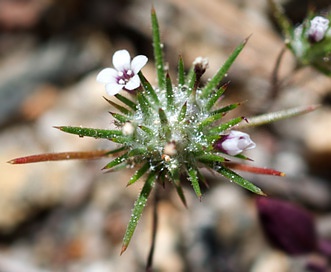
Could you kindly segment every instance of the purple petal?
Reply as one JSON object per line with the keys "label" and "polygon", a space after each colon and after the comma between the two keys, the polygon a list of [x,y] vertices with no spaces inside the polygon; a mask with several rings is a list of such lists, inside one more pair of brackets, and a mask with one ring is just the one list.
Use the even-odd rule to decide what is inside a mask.
{"label": "purple petal", "polygon": [[292,203],[280,200],[273,199],[266,197],[258,197],[256,202],[261,225],[266,237],[272,245],[279,249],[280,249],[291,255],[305,254],[316,250],[317,244],[317,235],[314,221],[312,215],[305,210],[292,204]]}
{"label": "purple petal", "polygon": [[133,90],[139,87],[140,85],[140,79],[138,75],[133,76],[130,80],[129,80],[125,86],[125,89],[129,90]]}
{"label": "purple petal", "polygon": [[116,81],[117,71],[115,69],[111,68],[106,68],[102,70],[98,73],[96,80],[101,83],[107,84],[108,83],[115,83]]}
{"label": "purple petal", "polygon": [[134,57],[131,63],[131,68],[135,75],[136,74],[146,65],[146,64],[148,60],[148,58],[146,56],[142,55],[137,55],[139,56]]}
{"label": "purple petal", "polygon": [[108,95],[112,96],[118,93],[122,90],[124,86],[119,84],[113,83],[108,83],[110,84],[106,84],[106,91],[108,94]]}
{"label": "purple petal", "polygon": [[116,70],[120,71],[129,70],[130,68],[130,62],[131,60],[129,52],[126,50],[119,50],[115,52],[112,59],[113,65],[114,66]]}

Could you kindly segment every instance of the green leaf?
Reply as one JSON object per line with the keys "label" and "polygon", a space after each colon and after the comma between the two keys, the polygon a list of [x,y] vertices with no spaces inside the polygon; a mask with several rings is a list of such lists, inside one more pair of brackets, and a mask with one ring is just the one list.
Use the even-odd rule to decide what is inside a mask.
{"label": "green leaf", "polygon": [[238,103],[234,103],[223,107],[214,111],[212,111],[212,115],[213,114],[221,113],[221,112],[225,114],[230,111],[238,107],[241,103],[239,101]]}
{"label": "green leaf", "polygon": [[203,163],[208,163],[206,164],[217,162],[224,162],[225,160],[225,158],[221,156],[211,153],[205,152],[203,155],[198,157],[197,160],[198,160]]}
{"label": "green leaf", "polygon": [[219,120],[223,117],[223,113],[218,113],[213,115],[212,115],[208,117],[202,121],[198,125],[198,130],[201,130],[213,123]]}
{"label": "green leaf", "polygon": [[144,76],[141,71],[139,72],[138,73],[139,77],[144,88],[148,96],[152,99],[157,106],[158,104],[159,106],[160,102],[156,93],[154,89],[150,83]]}
{"label": "green leaf", "polygon": [[187,110],[187,100],[182,107],[179,113],[178,118],[178,122],[181,122],[185,119]]}
{"label": "green leaf", "polygon": [[104,167],[103,166],[103,170],[106,169],[110,169],[125,162],[126,162],[126,161],[128,157],[128,153],[127,153],[123,154],[123,155],[116,158],[109,163]]}
{"label": "green leaf", "polygon": [[215,75],[206,85],[203,89],[201,94],[201,98],[206,99],[211,93],[219,85],[231,66],[246,44],[248,40],[248,38],[246,38],[240,45],[235,48],[235,49],[219,70]]}
{"label": "green leaf", "polygon": [[192,69],[188,76],[188,91],[187,89],[188,96],[192,95],[193,92],[194,94],[193,100],[195,100],[196,99],[194,90],[195,90],[196,77],[196,73],[195,73],[194,69]]}
{"label": "green leaf", "polygon": [[160,89],[165,89],[165,76],[164,67],[162,45],[161,41],[160,36],[159,26],[157,16],[154,8],[152,8],[151,13],[152,33],[153,41],[154,53],[155,63],[157,71],[158,84]]}
{"label": "green leaf", "polygon": [[143,125],[139,126],[139,128],[145,132],[148,136],[153,137],[154,135],[154,131],[151,129],[145,126],[141,126]]}
{"label": "green leaf", "polygon": [[150,166],[149,162],[146,162],[141,168],[137,170],[133,176],[131,177],[127,185],[128,186],[134,183],[141,177],[149,170]]}
{"label": "green leaf", "polygon": [[151,106],[146,98],[142,93],[138,93],[137,96],[138,101],[140,106],[141,112],[142,110],[143,117],[145,121],[149,119],[151,115]]}
{"label": "green leaf", "polygon": [[57,127],[53,127],[68,133],[73,134],[79,135],[79,137],[85,137],[83,136],[89,137],[100,138],[112,140],[120,137],[123,136],[122,132],[119,130],[108,130],[104,129],[86,128],[80,127],[64,126],[61,126]]}
{"label": "green leaf", "polygon": [[221,96],[222,96],[226,89],[228,85],[229,84],[226,84],[224,85],[217,90],[211,97],[206,104],[206,107],[205,105],[206,110],[210,111],[210,110],[215,104]]}
{"label": "green leaf", "polygon": [[261,195],[265,195],[261,189],[239,175],[231,170],[223,166],[218,166],[213,169],[231,181],[233,181],[244,188],[254,193]]}
{"label": "green leaf", "polygon": [[105,97],[103,97],[107,102],[115,108],[119,110],[122,113],[126,115],[130,115],[132,113],[127,109],[110,100]]}
{"label": "green leaf", "polygon": [[179,56],[178,63],[178,85],[180,86],[184,86],[185,82],[185,75],[184,68],[184,64],[182,56]]}
{"label": "green leaf", "polygon": [[285,110],[281,110],[281,111],[264,114],[258,116],[246,118],[247,122],[241,124],[237,126],[240,128],[254,126],[262,125],[273,122],[281,120],[300,115],[313,111],[320,107],[319,105],[312,105],[308,106],[303,106]]}
{"label": "green leaf", "polygon": [[129,244],[137,225],[140,218],[147,202],[148,197],[155,183],[156,173],[157,172],[151,172],[147,178],[142,189],[142,190],[135,203],[134,206],[131,217],[124,236],[122,245],[121,254],[126,250]]}
{"label": "green leaf", "polygon": [[188,173],[189,179],[195,192],[197,196],[197,197],[201,199],[201,195],[202,195],[199,183],[198,172],[198,170],[191,167],[189,167],[187,171],[188,171]]}
{"label": "green leaf", "polygon": [[[222,132],[240,123],[244,118],[245,117],[237,117],[230,120],[225,123],[223,123],[220,125],[210,130],[210,134],[214,134],[216,136]],[[220,112],[219,114],[221,114]]]}
{"label": "green leaf", "polygon": [[129,117],[116,113],[112,112],[109,112],[111,115],[121,123],[123,123],[127,122],[131,120]]}
{"label": "green leaf", "polygon": [[133,110],[136,111],[137,107],[136,103],[135,103],[129,99],[123,96],[118,93],[118,94],[115,95],[116,98],[123,103]]}
{"label": "green leaf", "polygon": [[167,141],[170,140],[171,136],[171,130],[168,124],[168,120],[164,111],[162,108],[159,108],[159,111],[158,111],[161,124],[161,128],[163,133],[165,136],[165,138]]}
{"label": "green leaf", "polygon": [[167,110],[171,112],[174,106],[174,95],[172,85],[171,79],[168,73],[167,72],[166,79],[166,90],[167,106]]}
{"label": "green leaf", "polygon": [[160,121],[162,126],[168,125],[168,120],[166,115],[163,109],[161,108],[159,108],[159,112],[158,110]]}

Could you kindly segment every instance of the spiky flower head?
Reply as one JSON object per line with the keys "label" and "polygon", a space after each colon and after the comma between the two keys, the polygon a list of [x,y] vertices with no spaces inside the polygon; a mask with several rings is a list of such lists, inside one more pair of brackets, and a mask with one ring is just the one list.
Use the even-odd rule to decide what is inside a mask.
{"label": "spiky flower head", "polygon": [[[263,124],[311,111],[315,107],[306,107],[287,110],[250,118],[245,118],[241,116],[225,120],[225,115],[230,111],[238,107],[239,103],[220,105],[220,99],[223,95],[227,86],[221,83],[228,70],[246,44],[247,39],[236,48],[215,75],[208,82],[204,87],[200,88],[200,79],[208,66],[208,61],[202,57],[196,59],[189,73],[185,76],[183,59],[179,57],[178,66],[178,77],[177,84],[173,84],[169,75],[164,68],[163,56],[158,23],[154,9],[151,14],[152,23],[154,54],[158,83],[157,87],[153,87],[140,70],[147,63],[147,58],[141,55],[131,59],[129,53],[125,50],[116,51],[113,58],[113,64],[115,68],[107,68],[98,73],[97,80],[102,83],[106,84],[106,92],[115,99],[106,99],[113,109],[111,113],[118,128],[113,130],[66,126],[56,127],[62,131],[81,136],[107,139],[118,144],[118,148],[114,150],[105,150],[89,152],[69,152],[44,154],[12,159],[10,163],[16,164],[55,160],[78,159],[104,157],[115,157],[103,168],[109,170],[137,167],[136,171],[130,179],[128,185],[135,183],[138,179],[143,179],[143,187],[135,203],[130,220],[123,240],[122,253],[126,250],[152,190],[156,183],[170,182],[174,187],[185,206],[186,202],[182,187],[182,180],[189,180],[197,197],[201,198],[201,192],[200,185],[206,183],[199,169],[206,168],[222,175],[228,179],[253,192],[262,195],[262,190],[229,168],[233,168],[261,174],[268,174],[280,176],[284,173],[271,169],[254,167],[240,163],[234,163],[231,159],[248,159],[240,153],[247,149],[254,148],[255,144],[247,134],[237,130],[241,127]],[[129,98],[120,94],[121,89],[129,92]]]}

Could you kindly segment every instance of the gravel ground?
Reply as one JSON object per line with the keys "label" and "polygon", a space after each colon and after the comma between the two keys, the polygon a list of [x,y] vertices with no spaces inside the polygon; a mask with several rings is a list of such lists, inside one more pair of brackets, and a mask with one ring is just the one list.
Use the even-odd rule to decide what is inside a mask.
{"label": "gravel ground", "polygon": [[[133,171],[129,169],[121,172],[105,173],[101,171],[108,159],[81,161],[50,162],[25,165],[11,165],[5,162],[16,157],[47,152],[82,151],[114,147],[108,141],[80,138],[60,132],[52,127],[62,125],[80,125],[88,127],[111,128],[113,121],[109,114],[109,104],[101,97],[105,95],[103,86],[95,82],[96,75],[103,67],[110,66],[113,52],[124,47],[134,54],[146,54],[152,61],[151,28],[149,19],[150,1],[139,0],[131,1],[59,1],[0,1],[0,162],[0,272],[38,272],[63,271],[74,272],[143,271],[151,240],[152,205],[148,205],[127,251],[120,257],[122,239],[134,201],[142,186],[141,182],[126,189],[126,183]],[[225,97],[225,102],[246,101],[235,114],[249,116],[258,113],[311,104],[322,104],[318,110],[307,115],[248,130],[258,147],[248,153],[254,159],[254,165],[274,168],[287,173],[286,177],[259,176],[243,173],[245,177],[261,187],[270,197],[287,200],[304,208],[314,216],[319,237],[331,239],[331,171],[331,121],[331,79],[310,68],[306,68],[294,74],[275,100],[269,100],[271,74],[277,57],[283,46],[282,39],[270,17],[266,1],[194,0],[189,1],[155,0],[154,4],[158,15],[170,72],[174,74],[178,54],[182,55],[187,65],[198,56],[209,57],[209,66],[205,79],[213,74],[237,44],[251,34],[250,41],[228,74],[230,84]],[[258,219],[255,196],[222,178],[206,171],[210,187],[204,194],[200,203],[189,186],[185,190],[188,200],[188,210],[183,206],[170,186],[160,190],[159,225],[154,262],[155,271],[206,271],[261,272],[314,271],[305,269],[306,262],[323,263],[327,262],[317,252],[293,257],[271,246],[264,237]],[[295,62],[288,51],[284,56],[279,74],[282,79],[292,71]],[[306,10],[296,10],[295,1],[282,1],[295,22],[304,16]],[[155,79],[153,61],[143,69],[146,78]],[[318,9],[327,9],[327,1],[315,1]]]}

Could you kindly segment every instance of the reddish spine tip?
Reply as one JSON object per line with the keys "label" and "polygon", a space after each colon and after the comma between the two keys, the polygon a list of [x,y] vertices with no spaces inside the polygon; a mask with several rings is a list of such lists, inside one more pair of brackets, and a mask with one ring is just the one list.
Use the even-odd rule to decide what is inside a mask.
{"label": "reddish spine tip", "polygon": [[122,245],[121,252],[120,251],[120,256],[126,251],[127,247],[127,245]]}

